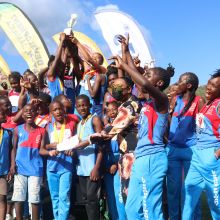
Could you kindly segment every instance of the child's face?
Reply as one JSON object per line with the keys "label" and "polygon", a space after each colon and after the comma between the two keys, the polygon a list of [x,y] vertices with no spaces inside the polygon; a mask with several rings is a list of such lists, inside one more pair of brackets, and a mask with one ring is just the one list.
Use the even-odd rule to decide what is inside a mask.
{"label": "child's face", "polygon": [[103,60],[102,56],[98,53],[93,53],[92,56],[93,61],[99,65],[102,65],[103,61]]}
{"label": "child's face", "polygon": [[118,113],[118,108],[116,104],[113,104],[109,103],[106,111],[107,116],[112,119],[115,119]]}
{"label": "child's face", "polygon": [[209,80],[207,85],[206,88],[205,96],[207,101],[210,102],[208,101],[213,101],[215,99],[220,97],[220,88],[219,90],[220,84],[220,77],[217,77]]}
{"label": "child's face", "polygon": [[2,110],[0,110],[0,124],[7,122],[6,121],[6,115],[4,111]]}
{"label": "child's face", "polygon": [[181,94],[187,91],[187,86],[188,76],[186,75],[182,75],[184,76],[180,77],[178,84],[178,94]]}
{"label": "child's face", "polygon": [[110,76],[109,74],[108,81],[108,86],[112,86],[114,82],[114,80],[118,78],[116,74],[111,74]]}
{"label": "child's face", "polygon": [[54,103],[50,106],[50,112],[54,118],[55,120],[56,121],[62,123],[64,121],[65,115],[64,107],[59,103],[56,102]]}
{"label": "child's face", "polygon": [[38,79],[37,76],[36,76],[32,74],[29,74],[25,77],[27,77],[27,79],[30,83],[32,87],[33,88],[37,90],[39,89]]}
{"label": "child's face", "polygon": [[20,80],[19,80],[16,78],[10,78],[9,81],[10,84],[12,89],[17,92],[19,92],[21,88],[20,85]]}
{"label": "child's face", "polygon": [[157,86],[156,85],[159,80],[158,74],[153,70],[152,69],[148,69],[144,75],[153,86]]}
{"label": "child's face", "polygon": [[12,112],[12,106],[10,100],[7,98],[3,99],[1,99],[0,102],[1,109],[5,112],[6,115],[10,115]]}
{"label": "child's face", "polygon": [[77,99],[76,102],[76,108],[78,112],[81,116],[82,118],[86,118],[90,113],[90,102],[88,100],[82,99]]}
{"label": "child's face", "polygon": [[35,109],[34,107],[30,105],[25,105],[27,106],[24,106],[22,113],[22,117],[26,123],[31,124],[33,124],[35,119],[37,115],[36,107]]}

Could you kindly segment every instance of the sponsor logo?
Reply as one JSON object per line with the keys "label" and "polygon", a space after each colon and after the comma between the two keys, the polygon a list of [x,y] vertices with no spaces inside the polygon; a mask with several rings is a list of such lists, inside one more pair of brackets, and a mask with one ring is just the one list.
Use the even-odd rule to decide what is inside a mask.
{"label": "sponsor logo", "polygon": [[218,188],[219,188],[218,177],[215,170],[210,171],[212,172],[213,180],[213,195],[214,203],[217,207],[219,205],[219,201]]}
{"label": "sponsor logo", "polygon": [[189,109],[189,112],[194,112],[195,109],[197,104],[195,103],[193,103]]}
{"label": "sponsor logo", "polygon": [[149,219],[148,214],[147,204],[146,200],[147,200],[148,193],[146,185],[146,179],[145,181],[144,177],[142,177],[142,183],[143,197],[143,207],[144,219],[147,220]]}

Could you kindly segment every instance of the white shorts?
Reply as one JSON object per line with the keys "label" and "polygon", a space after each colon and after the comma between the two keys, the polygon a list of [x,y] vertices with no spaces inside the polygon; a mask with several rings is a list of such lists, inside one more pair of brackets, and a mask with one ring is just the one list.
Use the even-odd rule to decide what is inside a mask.
{"label": "white shorts", "polygon": [[12,198],[12,201],[22,202],[26,200],[27,192],[28,189],[28,202],[31,203],[37,204],[40,203],[40,191],[42,179],[42,177],[30,176],[25,176],[18,174],[14,176],[14,190]]}

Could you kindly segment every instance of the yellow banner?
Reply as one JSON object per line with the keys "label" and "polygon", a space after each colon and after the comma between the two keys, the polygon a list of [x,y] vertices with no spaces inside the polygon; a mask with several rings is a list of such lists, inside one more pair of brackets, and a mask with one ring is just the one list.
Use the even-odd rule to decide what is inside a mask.
{"label": "yellow banner", "polygon": [[[93,40],[86,35],[80,32],[76,31],[74,31],[74,35],[80,42],[81,43],[92,53],[97,52],[103,55],[104,59],[103,66],[106,67],[108,66],[108,63],[103,54],[101,50]],[[59,39],[60,33],[53,35],[54,42],[55,41],[58,45],[59,43]]]}
{"label": "yellow banner", "polygon": [[3,57],[0,55],[0,73],[7,76],[10,74],[10,70],[9,67]]}
{"label": "yellow banner", "polygon": [[38,73],[41,69],[47,66],[49,55],[48,51],[39,33],[29,19],[19,8],[12,4],[8,3],[0,3],[0,26],[6,34],[13,44],[19,53],[24,59],[27,63],[29,67],[34,73]]}

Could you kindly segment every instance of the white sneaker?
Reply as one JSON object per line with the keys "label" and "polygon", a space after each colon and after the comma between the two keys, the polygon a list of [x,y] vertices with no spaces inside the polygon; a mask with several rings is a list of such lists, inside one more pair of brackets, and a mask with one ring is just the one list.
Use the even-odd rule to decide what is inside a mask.
{"label": "white sneaker", "polygon": [[6,214],[6,216],[5,220],[13,220],[13,218],[10,214]]}

